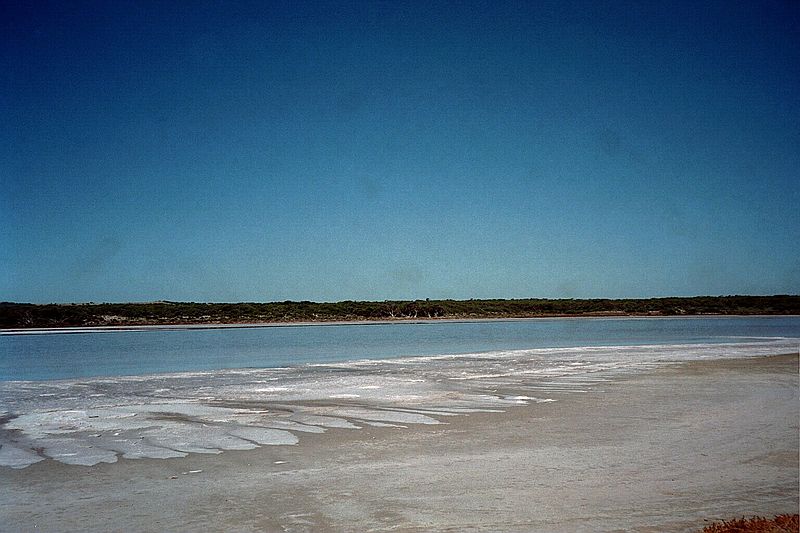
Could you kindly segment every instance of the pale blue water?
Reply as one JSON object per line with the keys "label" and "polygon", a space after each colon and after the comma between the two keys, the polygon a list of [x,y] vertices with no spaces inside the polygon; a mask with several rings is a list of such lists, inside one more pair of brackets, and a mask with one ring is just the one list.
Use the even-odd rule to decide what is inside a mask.
{"label": "pale blue water", "polygon": [[547,319],[514,321],[406,323],[222,329],[149,329],[137,331],[43,332],[23,334],[0,330],[0,467],[23,468],[48,458],[67,464],[91,465],[120,459],[177,457],[196,452],[250,449],[257,445],[292,445],[307,432],[322,433],[329,427],[357,429],[372,424],[436,424],[440,417],[560,401],[570,395],[587,393],[614,379],[688,361],[797,353],[800,346],[800,317],[707,317],[684,319]]}
{"label": "pale blue water", "polygon": [[0,381],[23,380],[48,380],[98,376],[139,375],[159,373],[237,368],[270,368],[309,363],[327,363],[366,359],[387,359],[410,356],[425,356],[543,348],[691,344],[741,343],[773,339],[800,337],[800,316],[742,317],[541,319],[506,321],[407,323],[290,326],[249,328],[117,331],[31,335],[0,335]]}

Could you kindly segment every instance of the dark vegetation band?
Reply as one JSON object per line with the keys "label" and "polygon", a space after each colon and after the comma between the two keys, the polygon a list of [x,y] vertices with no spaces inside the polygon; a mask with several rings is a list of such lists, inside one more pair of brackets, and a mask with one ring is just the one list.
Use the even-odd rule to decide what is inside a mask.
{"label": "dark vegetation band", "polygon": [[634,299],[507,299],[372,301],[344,301],[332,303],[303,301],[260,303],[205,303],[183,302],[48,304],[0,303],[0,328],[122,325],[193,324],[222,324],[268,322],[379,320],[440,318],[461,319],[544,317],[549,316],[666,316],[716,314],[725,315],[782,314],[800,314],[800,295],[778,295],[774,296],[713,296]]}

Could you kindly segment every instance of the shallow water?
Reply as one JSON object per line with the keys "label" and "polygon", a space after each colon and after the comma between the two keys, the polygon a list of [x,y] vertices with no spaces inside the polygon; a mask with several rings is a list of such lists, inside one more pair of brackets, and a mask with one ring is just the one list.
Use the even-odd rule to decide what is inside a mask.
{"label": "shallow water", "polygon": [[694,317],[690,318],[640,318],[542,319],[499,321],[398,323],[286,326],[214,329],[151,329],[132,331],[109,330],[79,333],[19,334],[0,331],[0,381],[61,379],[239,368],[270,368],[308,363],[325,363],[364,359],[373,359],[545,348],[742,342],[783,337],[800,337],[800,317]]}
{"label": "shallow water", "polygon": [[[796,352],[800,343],[800,317],[758,317],[750,318],[636,319],[568,319],[498,322],[281,327],[252,329],[119,332],[80,334],[12,335],[2,337],[6,381],[0,381],[0,466],[22,468],[48,458],[69,464],[90,465],[126,458],[165,458],[297,443],[304,433],[322,433],[331,428],[357,429],[366,426],[405,427],[412,424],[437,424],[449,417],[476,411],[496,411],[519,405],[553,401],[556,395],[585,393],[618,376],[690,360],[754,356]],[[69,379],[41,379],[56,376]]]}

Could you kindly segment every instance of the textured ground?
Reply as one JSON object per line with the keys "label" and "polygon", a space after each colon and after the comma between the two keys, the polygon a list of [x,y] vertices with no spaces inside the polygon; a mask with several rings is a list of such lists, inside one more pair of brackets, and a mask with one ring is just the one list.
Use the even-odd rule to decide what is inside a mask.
{"label": "textured ground", "polygon": [[11,531],[684,531],[697,531],[713,519],[796,512],[798,501],[798,368],[797,355],[746,360],[706,361],[662,368],[602,383],[583,394],[551,392],[555,402],[507,408],[505,413],[476,413],[444,419],[444,424],[412,425],[408,428],[366,427],[362,430],[330,429],[324,434],[307,434],[295,445],[226,452],[220,455],[192,454],[185,458],[127,460],[87,467],[46,460],[20,470],[0,468],[0,529]]}

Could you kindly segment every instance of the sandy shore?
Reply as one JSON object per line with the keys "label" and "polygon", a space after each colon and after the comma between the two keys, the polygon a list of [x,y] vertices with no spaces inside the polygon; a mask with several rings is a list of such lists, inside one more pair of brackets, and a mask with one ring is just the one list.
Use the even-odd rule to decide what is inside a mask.
{"label": "sandy shore", "polygon": [[398,428],[366,428],[359,431],[335,430],[303,438],[298,445],[161,460],[129,460],[89,467],[66,465],[48,460],[18,471],[0,467],[0,528],[4,531],[682,531],[697,531],[709,520],[745,515],[798,512],[798,414],[798,359],[795,355],[737,360],[693,362],[620,378],[583,394],[555,395],[556,402],[509,408],[505,413],[478,413],[446,419],[447,424]]}
{"label": "sandy shore", "polygon": [[0,335],[23,335],[131,331],[168,330],[243,329],[286,327],[373,325],[402,324],[469,323],[490,322],[508,322],[564,319],[579,320],[628,319],[633,320],[648,319],[671,320],[685,320],[690,319],[705,320],[711,318],[737,318],[796,317],[800,315],[790,314],[717,314],[713,313],[674,315],[655,315],[648,313],[600,312],[579,314],[540,314],[532,316],[468,317],[431,317],[427,318],[403,317],[371,319],[325,320],[295,320],[256,322],[229,322],[142,324],[77,326],[0,328]]}

